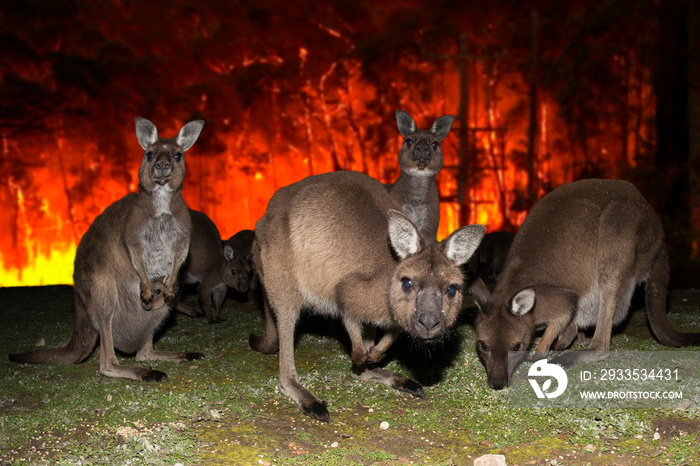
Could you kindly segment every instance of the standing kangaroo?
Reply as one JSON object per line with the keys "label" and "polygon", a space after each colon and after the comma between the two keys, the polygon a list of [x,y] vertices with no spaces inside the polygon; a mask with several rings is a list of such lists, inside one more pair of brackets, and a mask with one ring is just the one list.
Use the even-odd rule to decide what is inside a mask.
{"label": "standing kangaroo", "polygon": [[100,374],[110,377],[118,377],[142,381],[168,379],[163,372],[142,367],[119,365],[113,349],[136,354],[136,360],[168,360],[187,361],[204,358],[203,354],[153,350],[153,334],[170,312],[167,303],[176,297],[178,272],[187,254],[192,226],[188,210],[181,193],[185,172],[185,152],[196,142],[204,123],[201,119],[183,125],[175,139],[159,138],[154,124],[145,118],[135,118],[137,140],[144,151],[139,173],[139,193],[131,193],[106,208],[93,222],[82,238],[76,252],[74,271],[75,292],[73,333],[68,343],[63,347],[10,355],[10,361],[22,363],[39,363],[55,361],[67,364],[83,362],[91,353],[100,335]]}
{"label": "standing kangaroo", "polygon": [[[418,340],[431,341],[444,337],[446,329],[454,324],[462,305],[462,274],[458,266],[466,262],[478,245],[485,231],[482,225],[467,226],[456,231],[441,243],[427,240],[410,220],[399,211],[400,207],[381,183],[361,173],[344,171],[313,176],[279,190],[270,201],[265,215],[257,222],[253,247],[253,259],[265,293],[265,332],[262,338],[251,335],[250,344],[253,349],[268,354],[279,350],[280,392],[295,401],[305,414],[315,419],[330,422],[326,404],[299,383],[294,361],[294,331],[302,308],[312,309],[317,313],[341,318],[351,340],[352,376],[356,379],[379,382],[420,397],[425,396],[420,385],[400,374],[383,369],[376,364],[402,330]],[[384,335],[377,341],[363,333],[363,327],[385,329]]]}
{"label": "standing kangaroo", "polygon": [[399,109],[395,113],[399,132],[405,138],[399,153],[399,165],[401,170],[398,179],[392,184],[387,186],[391,195],[399,204],[402,210],[416,226],[424,237],[432,241],[436,240],[440,217],[439,202],[439,195],[436,178],[437,174],[443,165],[443,156],[441,150],[441,142],[449,133],[454,117],[450,115],[442,116],[435,121],[429,130],[419,130],[413,118],[407,113]]}
{"label": "standing kangaroo", "polygon": [[478,278],[469,288],[480,310],[475,321],[478,352],[485,364],[490,387],[500,390],[508,384],[508,351],[527,351],[536,328],[544,326],[545,331],[536,349],[536,358],[544,358],[554,342],[556,351],[565,350],[571,343],[579,330],[595,326],[595,332],[587,352],[570,352],[558,358],[564,365],[603,359],[609,352],[612,328],[626,318],[635,287],[645,281],[647,315],[654,334],[662,344],[676,347],[700,343],[700,334],[681,333],[671,328],[666,315],[666,303],[669,268],[662,225],[652,208],[633,185],[625,181],[589,179],[563,185],[542,198],[532,209],[515,238],[503,270],[492,295]]}
{"label": "standing kangaroo", "polygon": [[[229,286],[240,292],[247,292],[249,284],[249,266],[247,261],[242,257],[236,255],[231,247],[223,245],[219,231],[211,219],[205,213],[189,209],[193,228],[188,256],[181,272],[181,281],[185,284],[199,284],[198,291],[201,308],[209,323],[220,322],[221,309]],[[178,303],[175,307],[177,311],[193,316],[197,316],[197,311],[182,303]]]}

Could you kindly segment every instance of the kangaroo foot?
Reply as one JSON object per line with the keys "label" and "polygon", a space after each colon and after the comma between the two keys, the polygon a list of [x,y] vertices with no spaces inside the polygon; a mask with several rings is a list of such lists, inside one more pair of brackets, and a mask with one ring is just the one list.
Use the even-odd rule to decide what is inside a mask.
{"label": "kangaroo foot", "polygon": [[294,400],[302,411],[308,416],[312,418],[323,422],[330,423],[330,416],[327,408],[327,403],[323,400],[319,399],[308,390],[296,381],[289,381],[284,384],[280,383],[280,392],[284,395]]}
{"label": "kangaroo foot", "polygon": [[187,352],[182,355],[182,362],[187,362],[197,360],[201,360],[205,359],[205,355],[203,353],[195,352]]}
{"label": "kangaroo foot", "polygon": [[399,373],[370,365],[364,365],[360,366],[354,365],[352,369],[352,377],[358,380],[378,382],[396,389],[410,394],[419,398],[425,398],[423,388],[416,382]]}
{"label": "kangaroo foot", "polygon": [[330,423],[330,416],[328,411],[326,407],[327,403],[325,401],[321,401],[315,399],[308,401],[310,402],[301,404],[300,407],[305,414],[313,419],[328,423]]}
{"label": "kangaroo foot", "polygon": [[144,375],[142,380],[145,381],[165,382],[169,381],[169,379],[166,373],[159,371],[155,370],[151,370],[146,374]]}

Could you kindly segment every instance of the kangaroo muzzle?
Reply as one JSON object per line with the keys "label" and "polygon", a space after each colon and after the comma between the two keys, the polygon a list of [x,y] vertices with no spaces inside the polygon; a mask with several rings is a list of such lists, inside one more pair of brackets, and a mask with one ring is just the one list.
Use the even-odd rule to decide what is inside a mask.
{"label": "kangaroo muzzle", "polygon": [[416,308],[412,320],[412,330],[415,336],[423,340],[432,340],[442,335],[446,328],[444,315],[442,312],[442,295],[437,289],[433,290],[423,290],[418,291],[416,299]]}
{"label": "kangaroo muzzle", "polygon": [[152,172],[153,181],[159,184],[164,184],[167,182],[173,171],[171,161],[169,155],[165,154],[160,154],[153,167]]}
{"label": "kangaroo muzzle", "polygon": [[420,169],[426,168],[429,163],[431,159],[431,155],[430,148],[426,145],[416,145],[416,146],[412,154],[412,159]]}

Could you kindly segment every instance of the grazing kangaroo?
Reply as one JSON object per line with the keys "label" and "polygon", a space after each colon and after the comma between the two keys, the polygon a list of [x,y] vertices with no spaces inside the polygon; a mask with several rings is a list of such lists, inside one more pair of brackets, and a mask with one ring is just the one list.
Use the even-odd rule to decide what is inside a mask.
{"label": "grazing kangaroo", "polygon": [[436,176],[443,165],[443,157],[440,143],[449,133],[454,117],[450,115],[442,116],[435,121],[429,130],[419,130],[413,118],[407,113],[398,109],[395,113],[399,132],[405,138],[399,153],[399,165],[401,170],[398,179],[392,184],[387,186],[391,195],[399,204],[402,210],[416,226],[424,237],[432,241],[436,240],[440,217],[439,202],[439,194],[437,186]]}
{"label": "grazing kangaroo", "polygon": [[[420,397],[425,396],[420,385],[400,374],[383,369],[376,364],[402,330],[418,340],[433,341],[444,337],[447,328],[454,324],[461,309],[463,276],[458,266],[466,262],[478,245],[485,231],[482,225],[466,226],[456,231],[441,243],[427,240],[406,216],[399,212],[400,207],[381,183],[361,173],[345,171],[312,176],[277,191],[270,201],[265,215],[257,222],[253,247],[253,260],[264,290],[265,333],[263,337],[250,336],[250,344],[253,349],[268,354],[279,350],[280,392],[295,401],[305,414],[315,419],[330,422],[326,404],[299,383],[294,361],[294,332],[302,307],[341,319],[351,339],[352,376],[356,379],[379,382]],[[363,326],[373,336],[372,329],[380,328],[386,331],[378,342],[363,335]]]}
{"label": "grazing kangaroo", "polygon": [[[193,227],[187,259],[181,271],[181,280],[183,284],[199,284],[198,291],[201,308],[209,323],[221,322],[220,318],[222,305],[226,297],[227,289],[231,287],[240,292],[247,292],[249,284],[248,282],[249,270],[248,262],[240,256],[236,256],[232,248],[223,246],[219,231],[211,219],[204,213],[190,209],[189,211]],[[176,306],[177,311],[193,316],[198,316],[197,311],[180,302]]]}
{"label": "grazing kangaroo", "polygon": [[485,364],[490,386],[495,389],[506,387],[508,380],[507,356],[509,351],[527,351],[534,332],[538,327],[546,327],[536,350],[535,358],[544,358],[551,346],[558,351],[568,348],[579,330],[595,326],[595,332],[587,352],[574,351],[559,357],[559,362],[568,365],[581,361],[594,361],[606,358],[610,345],[612,328],[626,318],[635,287],[645,281],[647,315],[654,334],[662,344],[675,347],[700,344],[700,333],[681,333],[671,328],[666,315],[666,303],[669,268],[661,222],[640,192],[630,183],[619,180],[588,179],[567,184],[557,188],[543,198],[534,206],[522,225],[513,243],[504,268],[492,295],[478,278],[470,287],[480,310],[475,321],[478,352]]}
{"label": "grazing kangaroo", "polygon": [[[55,361],[67,364],[83,362],[91,353],[100,335],[100,374],[110,377],[120,377],[139,381],[168,380],[165,373],[143,367],[119,365],[115,356],[115,348],[126,353],[136,353],[136,360],[168,360],[187,361],[204,358],[203,354],[153,350],[153,335],[169,313],[168,303],[176,299],[178,271],[187,254],[192,226],[188,210],[181,193],[185,170],[185,152],[196,142],[204,123],[201,119],[183,125],[175,139],[159,138],[154,124],[145,118],[136,118],[136,136],[144,151],[139,173],[139,193],[131,193],[106,208],[93,222],[82,238],[76,252],[74,279],[75,288],[73,333],[68,343],[63,347],[10,355],[10,360],[21,363],[39,363]],[[166,277],[159,286],[160,277]]]}

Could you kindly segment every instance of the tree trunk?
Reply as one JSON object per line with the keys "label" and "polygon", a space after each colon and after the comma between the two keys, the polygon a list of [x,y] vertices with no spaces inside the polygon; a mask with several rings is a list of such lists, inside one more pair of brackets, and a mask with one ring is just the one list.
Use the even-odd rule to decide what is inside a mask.
{"label": "tree trunk", "polygon": [[656,80],[657,109],[656,114],[657,136],[657,148],[656,161],[659,183],[655,183],[655,201],[665,226],[667,243],[669,251],[673,286],[683,286],[677,280],[687,276],[691,251],[688,239],[690,211],[689,193],[690,183],[689,169],[688,112],[688,83],[686,55],[688,51],[688,5],[684,2],[669,2],[660,9],[659,59]]}
{"label": "tree trunk", "polygon": [[688,111],[689,125],[689,160],[691,225],[692,243],[692,258],[697,260],[700,246],[700,5],[696,2],[690,2],[688,14],[688,94],[689,107]]}

